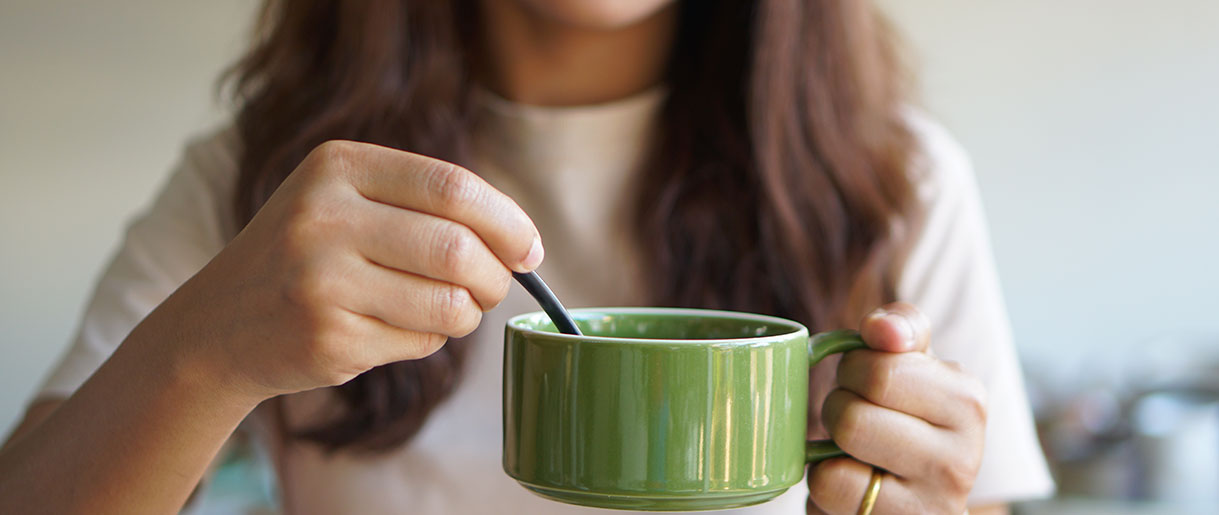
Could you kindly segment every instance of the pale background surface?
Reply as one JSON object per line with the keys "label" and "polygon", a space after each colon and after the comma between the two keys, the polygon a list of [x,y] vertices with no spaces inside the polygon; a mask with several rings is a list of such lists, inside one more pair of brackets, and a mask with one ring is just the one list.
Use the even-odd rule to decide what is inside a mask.
{"label": "pale background surface", "polygon": [[[1219,258],[1219,98],[1219,3],[1208,0],[1099,0],[999,2],[883,0],[916,49],[927,107],[957,135],[974,157],[991,222],[994,244],[1023,360],[1062,383],[1083,381],[1095,360],[1114,364],[1134,345],[1155,341],[1166,350],[1210,350],[1219,339],[1219,273],[1214,270]],[[212,84],[218,72],[240,50],[255,2],[231,0],[191,3],[138,0],[6,0],[0,3],[0,244],[0,432],[11,426],[36,383],[67,343],[95,276],[117,243],[126,220],[150,199],[188,136],[224,119],[224,109],[213,101]]]}

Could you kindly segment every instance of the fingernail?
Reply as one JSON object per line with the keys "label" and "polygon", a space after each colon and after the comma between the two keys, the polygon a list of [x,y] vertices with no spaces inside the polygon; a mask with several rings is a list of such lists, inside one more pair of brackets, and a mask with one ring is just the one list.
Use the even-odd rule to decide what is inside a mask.
{"label": "fingernail", "polygon": [[903,341],[909,345],[913,345],[915,337],[913,324],[906,316],[900,313],[891,311],[887,311],[882,315],[884,319],[889,320],[892,325],[896,328]]}
{"label": "fingernail", "polygon": [[540,240],[540,237],[536,236],[534,238],[529,252],[522,263],[523,271],[528,272],[537,268],[542,262],[544,258],[544,249]]}

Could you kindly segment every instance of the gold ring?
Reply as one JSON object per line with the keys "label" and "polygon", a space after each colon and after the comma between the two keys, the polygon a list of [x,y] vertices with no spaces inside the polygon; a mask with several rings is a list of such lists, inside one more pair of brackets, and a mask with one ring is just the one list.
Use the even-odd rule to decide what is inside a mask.
{"label": "gold ring", "polygon": [[876,503],[880,490],[884,472],[874,466],[870,481],[862,499],[861,503],[857,512],[858,515],[870,515]]}

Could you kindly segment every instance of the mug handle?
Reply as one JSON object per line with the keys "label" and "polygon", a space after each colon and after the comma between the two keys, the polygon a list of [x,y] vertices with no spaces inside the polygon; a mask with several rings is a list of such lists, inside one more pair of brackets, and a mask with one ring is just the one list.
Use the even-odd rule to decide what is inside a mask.
{"label": "mug handle", "polygon": [[[809,340],[808,348],[809,352],[809,366],[812,367],[830,355],[865,348],[867,348],[859,332],[852,330],[836,330],[813,335]],[[828,440],[813,440],[806,442],[806,463],[811,464],[827,459],[847,455],[833,441]]]}

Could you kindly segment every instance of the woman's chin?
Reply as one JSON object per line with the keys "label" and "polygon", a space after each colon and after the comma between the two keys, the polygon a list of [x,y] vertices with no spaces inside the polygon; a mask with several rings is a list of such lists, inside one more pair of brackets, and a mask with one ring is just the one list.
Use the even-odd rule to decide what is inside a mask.
{"label": "woman's chin", "polygon": [[539,14],[562,24],[586,29],[609,30],[625,28],[640,22],[655,14],[674,3],[674,0],[517,0]]}

